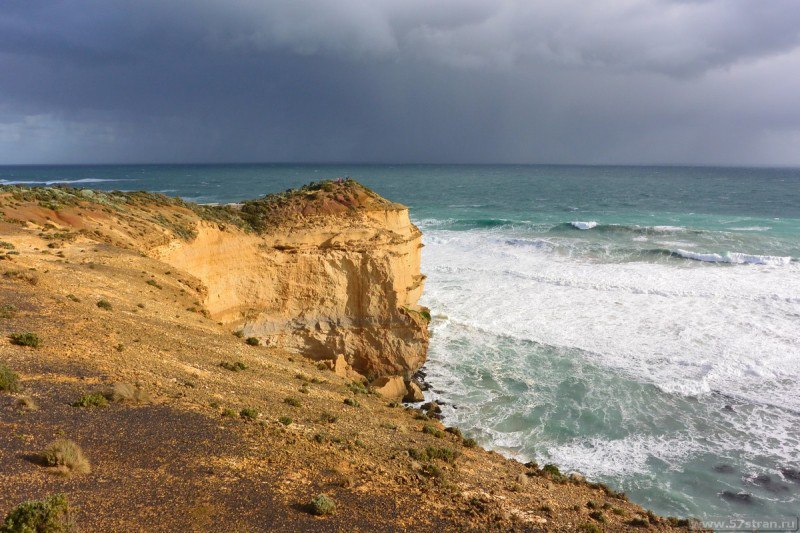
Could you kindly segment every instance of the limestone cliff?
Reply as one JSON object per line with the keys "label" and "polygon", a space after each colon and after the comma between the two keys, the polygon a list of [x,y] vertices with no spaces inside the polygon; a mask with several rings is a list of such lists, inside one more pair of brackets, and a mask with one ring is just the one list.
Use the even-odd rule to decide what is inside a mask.
{"label": "limestone cliff", "polygon": [[245,336],[259,338],[267,345],[285,348],[313,358],[333,360],[340,353],[356,369],[369,377],[411,373],[424,363],[428,340],[426,310],[418,306],[424,279],[420,272],[421,232],[410,222],[407,208],[386,201],[351,181],[295,192],[286,197],[269,198],[264,205],[242,205],[242,216],[250,217],[258,231],[249,234],[207,222],[199,222],[196,237],[190,241],[175,240],[151,250],[159,259],[197,277],[208,290],[204,303],[213,318],[241,329]]}
{"label": "limestone cliff", "polygon": [[3,193],[13,198],[7,217],[43,227],[50,226],[71,238],[90,238],[137,250],[184,272],[188,286],[197,291],[198,301],[213,319],[267,345],[284,348],[315,359],[334,361],[340,355],[361,374],[371,378],[392,375],[408,376],[424,363],[428,341],[428,311],[417,304],[425,281],[420,272],[421,231],[410,222],[407,208],[386,200],[352,180],[322,182],[234,206],[204,207],[149,193],[104,193],[86,190],[6,188]]}

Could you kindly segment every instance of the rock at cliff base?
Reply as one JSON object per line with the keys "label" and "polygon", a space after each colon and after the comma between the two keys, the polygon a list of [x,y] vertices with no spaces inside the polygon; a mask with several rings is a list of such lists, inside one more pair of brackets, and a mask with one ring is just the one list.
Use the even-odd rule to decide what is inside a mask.
{"label": "rock at cliff base", "polygon": [[402,376],[389,376],[376,379],[371,384],[375,391],[375,392],[388,399],[400,401],[406,395],[406,386]]}
{"label": "rock at cliff base", "polygon": [[420,402],[425,400],[424,396],[422,391],[418,385],[413,382],[409,382],[406,386],[406,393],[402,401],[411,402]]}
{"label": "rock at cliff base", "polygon": [[365,377],[359,373],[352,369],[351,365],[346,360],[343,354],[339,354],[336,359],[332,363],[332,370],[336,375],[347,379],[351,381],[356,381],[360,382],[365,381]]}

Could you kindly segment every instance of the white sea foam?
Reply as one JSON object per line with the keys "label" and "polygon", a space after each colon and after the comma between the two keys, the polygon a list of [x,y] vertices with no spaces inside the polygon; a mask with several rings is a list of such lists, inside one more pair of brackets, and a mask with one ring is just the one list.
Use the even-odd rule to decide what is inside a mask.
{"label": "white sea foam", "polygon": [[596,227],[599,224],[595,221],[573,221],[569,223],[574,227],[581,230],[588,230]]}
{"label": "white sea foam", "polygon": [[732,227],[728,229],[735,231],[759,232],[769,231],[772,227],[765,226],[750,226],[746,227]]}
{"label": "white sea foam", "polygon": [[[715,390],[737,397],[778,404],[800,411],[800,391],[791,384],[800,372],[800,339],[797,335],[797,318],[800,314],[800,264],[780,258],[702,254],[681,250],[682,255],[718,260],[756,263],[745,269],[685,269],[678,263],[597,263],[554,254],[533,247],[503,245],[492,232],[431,232],[426,235],[423,269],[428,275],[424,303],[434,311],[484,328],[490,333],[513,336],[549,345],[580,349],[604,367],[614,368],[644,382],[651,382],[666,391],[695,395]],[[774,262],[786,267],[778,269],[768,267]]]}
{"label": "white sea foam", "polygon": [[681,249],[677,249],[675,253],[684,258],[713,263],[744,264],[760,265],[783,266],[789,265],[792,261],[792,257],[788,256],[755,255],[737,252],[728,252],[724,254],[712,253],[703,253],[693,252]]}

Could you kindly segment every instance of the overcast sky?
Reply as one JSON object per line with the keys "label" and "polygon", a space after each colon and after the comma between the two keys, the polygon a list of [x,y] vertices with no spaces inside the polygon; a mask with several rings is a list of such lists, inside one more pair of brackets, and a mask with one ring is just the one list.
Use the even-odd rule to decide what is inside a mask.
{"label": "overcast sky", "polygon": [[0,4],[0,163],[325,161],[360,162],[637,163],[760,165],[800,165],[800,0],[62,0],[3,0]]}

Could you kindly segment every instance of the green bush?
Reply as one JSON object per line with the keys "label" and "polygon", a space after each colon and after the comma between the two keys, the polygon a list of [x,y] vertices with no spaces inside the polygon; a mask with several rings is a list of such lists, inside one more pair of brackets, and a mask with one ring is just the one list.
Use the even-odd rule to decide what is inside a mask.
{"label": "green bush", "polygon": [[113,308],[112,304],[108,301],[104,299],[100,299],[96,304],[97,306],[98,307],[105,310],[112,310]]}
{"label": "green bush", "polygon": [[252,346],[259,346],[260,342],[258,338],[254,337],[248,337],[245,342],[249,345]]}
{"label": "green bush", "polygon": [[320,494],[313,499],[310,504],[310,509],[313,515],[320,516],[332,514],[336,509],[336,504],[333,499],[324,494]]}
{"label": "green bush", "polygon": [[425,424],[422,429],[423,433],[432,435],[437,438],[444,438],[445,433],[434,426],[430,424]]}
{"label": "green bush", "polygon": [[291,406],[296,407],[300,407],[301,403],[299,399],[294,398],[290,397],[288,397],[284,399],[284,403]]}
{"label": "green bush", "polygon": [[544,473],[554,477],[561,477],[561,475],[560,471],[556,465],[552,464],[546,464],[541,468]]}
{"label": "green bush", "polygon": [[20,388],[19,386],[18,375],[2,363],[0,363],[0,391],[9,392],[19,392]]}
{"label": "green bush", "polygon": [[69,532],[75,530],[68,501],[64,494],[56,494],[45,499],[27,501],[12,509],[6,516],[4,521],[0,526],[0,533],[36,533],[41,532],[52,533]]}
{"label": "green bush", "polygon": [[244,419],[251,420],[255,420],[259,415],[258,409],[254,408],[242,408],[239,413],[239,416]]}
{"label": "green bush", "polygon": [[292,418],[287,416],[282,416],[278,418],[278,422],[284,425],[284,426],[288,426],[292,424],[293,422]]}
{"label": "green bush", "polygon": [[17,309],[14,305],[7,304],[0,306],[0,318],[7,319],[12,318],[16,315]]}
{"label": "green bush", "polygon": [[367,387],[364,383],[360,382],[353,381],[346,386],[352,393],[357,394],[368,394],[369,391]]}
{"label": "green bush", "polygon": [[353,407],[359,407],[360,403],[356,400],[354,398],[350,398],[348,397],[343,400],[343,404]]}
{"label": "green bush", "polygon": [[158,284],[155,280],[151,279],[149,279],[145,282],[149,285],[159,289],[162,289],[162,286]]}
{"label": "green bush", "polygon": [[91,393],[89,394],[85,394],[72,404],[73,407],[92,408],[96,407],[101,408],[108,407],[109,403],[106,397],[100,393]]}
{"label": "green bush", "polygon": [[466,438],[462,440],[462,445],[467,448],[475,448],[477,445],[477,441],[473,438]]}
{"label": "green bush", "polygon": [[24,333],[12,333],[9,337],[11,343],[15,345],[32,347],[36,348],[41,344],[41,340],[37,334],[30,332],[26,332]]}
{"label": "green bush", "polygon": [[227,370],[236,372],[245,370],[249,367],[241,361],[230,362],[224,361],[219,364],[219,366]]}
{"label": "green bush", "polygon": [[334,423],[338,421],[338,416],[334,414],[327,411],[324,411],[320,416],[320,420],[323,422],[330,423]]}

